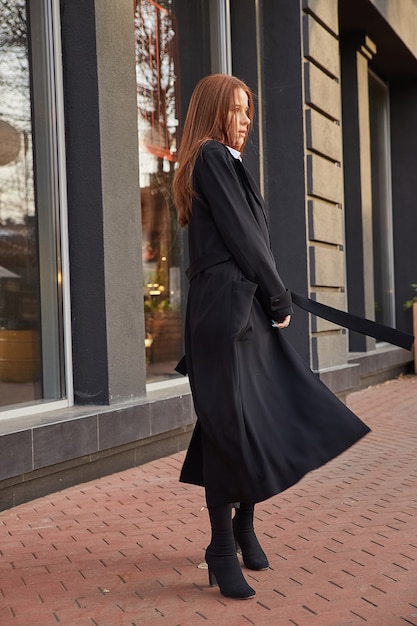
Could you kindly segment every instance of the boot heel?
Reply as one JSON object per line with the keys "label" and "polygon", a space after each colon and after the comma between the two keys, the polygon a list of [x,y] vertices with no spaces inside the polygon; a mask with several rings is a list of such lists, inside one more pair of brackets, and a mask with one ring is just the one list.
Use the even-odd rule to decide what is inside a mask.
{"label": "boot heel", "polygon": [[246,581],[241,571],[240,565],[238,561],[236,553],[223,555],[215,554],[207,547],[206,554],[206,561],[208,568],[208,574],[210,587],[218,584],[221,594],[227,597],[237,599],[247,599],[255,596],[255,590],[250,587]]}
{"label": "boot heel", "polygon": [[216,577],[213,571],[209,568],[208,569],[209,584],[212,588],[213,587],[218,585]]}

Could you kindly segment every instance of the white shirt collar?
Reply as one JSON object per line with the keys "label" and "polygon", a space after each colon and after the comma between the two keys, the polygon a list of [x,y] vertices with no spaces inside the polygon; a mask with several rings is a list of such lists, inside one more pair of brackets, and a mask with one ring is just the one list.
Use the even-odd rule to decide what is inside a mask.
{"label": "white shirt collar", "polygon": [[241,161],[242,161],[241,153],[237,150],[233,148],[226,145],[227,149],[229,150],[233,157]]}

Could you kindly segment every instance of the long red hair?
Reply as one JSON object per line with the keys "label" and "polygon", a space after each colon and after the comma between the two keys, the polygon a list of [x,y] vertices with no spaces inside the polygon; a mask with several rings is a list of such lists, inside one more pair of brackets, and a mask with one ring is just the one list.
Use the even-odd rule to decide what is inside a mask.
{"label": "long red hair", "polygon": [[236,90],[240,88],[247,94],[249,107],[248,117],[253,120],[254,107],[252,93],[245,83],[235,77],[224,74],[212,74],[199,81],[195,88],[190,100],[178,154],[179,165],[174,174],[173,187],[173,194],[178,216],[178,221],[181,226],[186,226],[189,222],[194,194],[192,187],[192,176],[194,167],[199,150],[206,141],[213,139],[231,146],[228,118]]}

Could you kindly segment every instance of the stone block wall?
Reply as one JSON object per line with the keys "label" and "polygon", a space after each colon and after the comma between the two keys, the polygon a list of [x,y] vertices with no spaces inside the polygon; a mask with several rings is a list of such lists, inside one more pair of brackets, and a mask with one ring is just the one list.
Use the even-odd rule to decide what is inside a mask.
{"label": "stone block wall", "polygon": [[[346,309],[345,278],[342,147],[340,69],[340,56],[338,34],[338,3],[325,0],[303,0],[302,31],[304,87],[304,112],[307,208],[310,296],[322,303],[342,309]],[[347,350],[346,331],[333,324],[312,316],[311,325],[311,366],[319,371],[342,366],[347,364]]]}

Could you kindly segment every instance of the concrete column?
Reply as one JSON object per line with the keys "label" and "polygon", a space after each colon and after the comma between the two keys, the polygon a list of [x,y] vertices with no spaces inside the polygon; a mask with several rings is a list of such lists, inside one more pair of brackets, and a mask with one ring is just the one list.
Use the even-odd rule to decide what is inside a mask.
{"label": "concrete column", "polygon": [[141,267],[141,224],[139,191],[136,90],[133,3],[129,0],[62,0],[61,5],[67,150],[71,288],[73,332],[74,388],[76,402],[82,404],[111,404],[143,396],[145,392],[146,369],[144,343],[143,290]]}
{"label": "concrete column", "polygon": [[[324,304],[341,309],[346,309],[346,281],[344,239],[344,200],[342,159],[341,104],[338,2],[323,2],[319,0],[303,0],[302,31],[304,66],[304,89],[305,157],[307,165],[306,180],[310,297]],[[358,369],[348,364],[347,338],[345,329],[319,318],[311,316],[311,365],[320,375],[321,379],[343,397],[346,390],[357,385]]]}
{"label": "concrete column", "polygon": [[133,4],[131,0],[95,0],[95,11],[98,71],[98,91],[101,156],[104,258],[106,305],[106,321],[108,356],[109,403],[127,400],[144,394],[146,374],[144,342],[143,286],[142,267],[141,222],[138,164],[137,103]]}
{"label": "concrete column", "polygon": [[[306,210],[304,149],[302,47],[300,21],[300,3],[286,0],[263,0],[260,30],[262,34],[259,53],[262,64],[262,86],[263,140],[263,156],[264,190],[269,212],[272,244],[278,267],[284,281],[289,288],[304,294],[308,293],[308,255],[306,241]],[[306,361],[310,362],[310,334],[308,314],[297,310],[286,335]]]}

